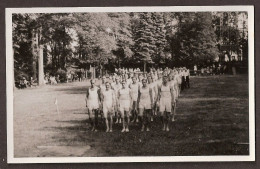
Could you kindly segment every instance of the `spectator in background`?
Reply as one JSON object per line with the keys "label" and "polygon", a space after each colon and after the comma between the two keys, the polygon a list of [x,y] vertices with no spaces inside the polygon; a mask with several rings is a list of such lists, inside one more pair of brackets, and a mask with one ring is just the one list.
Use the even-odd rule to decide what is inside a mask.
{"label": "spectator in background", "polygon": [[67,73],[67,82],[70,81],[71,81],[71,72]]}
{"label": "spectator in background", "polygon": [[60,76],[58,74],[55,78],[56,82],[59,83],[60,83]]}
{"label": "spectator in background", "polygon": [[48,84],[49,83],[49,79],[47,75],[45,75],[44,80],[44,84]]}
{"label": "spectator in background", "polygon": [[50,84],[53,85],[57,84],[57,82],[55,78],[56,77],[51,75],[50,78]]}
{"label": "spectator in background", "polygon": [[33,77],[31,77],[29,82],[28,83],[28,84],[30,87],[38,85],[37,84],[37,79],[33,79]]}
{"label": "spectator in background", "polygon": [[22,88],[27,88],[27,84],[28,82],[25,77],[22,77],[22,78],[19,83],[19,88],[24,89]]}
{"label": "spectator in background", "polygon": [[186,88],[190,88],[190,82],[189,84],[190,74],[189,69],[186,69],[185,72],[185,78],[186,84]]}
{"label": "spectator in background", "polygon": [[213,67],[211,65],[209,69],[210,75],[213,75]]}
{"label": "spectator in background", "polygon": [[208,67],[207,66],[206,71],[207,75],[211,74],[210,73],[210,68]]}
{"label": "spectator in background", "polygon": [[194,65],[194,73],[196,77],[197,74],[197,65]]}
{"label": "spectator in background", "polygon": [[185,78],[185,73],[183,67],[181,70],[181,76],[182,80],[181,83],[182,81],[181,86],[181,90],[184,90],[186,85]]}
{"label": "spectator in background", "polygon": [[204,75],[204,68],[201,68],[201,75]]}
{"label": "spectator in background", "polygon": [[78,78],[81,83],[82,80],[82,72],[80,70],[78,73],[77,71]]}

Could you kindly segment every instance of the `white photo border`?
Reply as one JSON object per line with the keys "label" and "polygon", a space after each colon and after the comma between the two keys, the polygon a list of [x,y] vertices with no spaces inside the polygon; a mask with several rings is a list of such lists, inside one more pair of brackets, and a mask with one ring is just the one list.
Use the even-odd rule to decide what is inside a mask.
{"label": "white photo border", "polygon": [[[114,162],[112,163],[133,162],[211,162],[216,161],[220,162],[229,161],[255,161],[255,84],[254,39],[254,6],[141,6],[139,7],[130,6],[126,7],[67,7],[51,8],[47,7],[35,8],[5,8],[6,20],[6,85],[7,107],[7,162],[10,163],[107,163]],[[14,142],[13,119],[13,104],[14,66],[12,42],[12,13],[63,13],[86,12],[210,12],[214,11],[243,11],[248,12],[248,30],[249,54],[248,58],[249,90],[249,155],[228,155],[206,156],[140,156],[106,157],[44,157],[22,158],[14,158]]]}

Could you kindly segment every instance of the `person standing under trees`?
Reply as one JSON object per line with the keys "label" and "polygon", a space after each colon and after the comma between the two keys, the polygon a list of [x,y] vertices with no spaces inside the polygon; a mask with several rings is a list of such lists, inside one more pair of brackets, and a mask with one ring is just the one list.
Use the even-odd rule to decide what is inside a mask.
{"label": "person standing under trees", "polygon": [[190,79],[189,81],[190,77],[189,79],[190,75],[189,69],[186,69],[185,74],[186,79],[185,77],[186,84],[186,88],[190,88]]}
{"label": "person standing under trees", "polygon": [[120,83],[119,77],[117,77],[119,76],[115,77],[115,83],[112,84],[112,87],[114,91],[116,100],[115,101],[115,114],[116,122],[114,123],[118,124],[116,123],[121,123],[121,116],[118,108],[119,106],[118,96],[118,92],[119,90],[122,86]]}
{"label": "person standing under trees", "polygon": [[106,81],[106,77],[104,76],[103,75],[102,80],[100,85],[100,89],[101,93],[106,89],[106,84],[105,86]]}
{"label": "person standing under trees", "polygon": [[138,101],[139,114],[141,123],[142,126],[141,131],[145,131],[144,130],[146,126],[146,131],[150,131],[150,128],[151,114],[153,103],[152,89],[147,85],[147,81],[148,80],[144,79],[142,81],[143,86],[139,88]]}
{"label": "person standing under trees", "polygon": [[182,77],[181,90],[183,91],[184,90],[186,85],[185,76],[185,71],[182,67],[181,72],[181,79]]}
{"label": "person standing under trees", "polygon": [[181,93],[181,89],[182,79],[181,70],[179,69],[178,68],[177,75],[178,89],[178,93],[179,91],[178,96],[181,96],[180,91]]}
{"label": "person standing under trees", "polygon": [[163,82],[161,86],[159,86],[158,91],[158,97],[157,99],[159,102],[160,107],[159,110],[160,113],[163,118],[163,131],[169,131],[169,126],[172,109],[172,106],[175,100],[174,99],[174,92],[172,87],[168,82],[168,76],[164,76],[163,78]]}
{"label": "person standing under trees", "polygon": [[172,109],[171,114],[172,116],[171,115],[172,119],[171,117],[172,122],[175,121],[176,109],[176,104],[178,96],[178,85],[177,81],[175,77],[175,73],[173,73],[170,77],[171,81],[170,79],[170,85],[173,91],[174,97],[174,102],[172,102]]}
{"label": "person standing under trees", "polygon": [[[153,101],[155,101],[157,97],[157,89],[158,91],[157,86],[157,84],[155,83],[153,74],[151,72],[151,76],[150,74],[147,79],[148,79],[148,86],[152,89],[152,93]],[[151,121],[153,121],[153,118],[155,114],[156,104],[156,102],[153,102],[152,108]]]}
{"label": "person standing under trees", "polygon": [[111,88],[110,90],[110,84],[111,83],[107,82],[104,84],[106,85],[106,89],[101,93],[101,99],[103,111],[104,116],[106,125],[106,132],[112,132],[113,118],[115,103],[115,99],[114,92]]}
{"label": "person standing under trees", "polygon": [[98,119],[98,110],[100,106],[100,99],[99,95],[100,89],[96,86],[95,85],[95,80],[93,79],[90,80],[91,85],[87,90],[85,101],[86,101],[86,105],[89,115],[90,122],[92,126],[92,130],[90,131],[97,131]]}
{"label": "person standing under trees", "polygon": [[133,76],[132,79],[132,83],[130,85],[131,92],[133,97],[133,101],[131,106],[132,108],[132,114],[133,118],[132,122],[137,122],[137,124],[139,120],[138,119],[137,104],[138,95],[138,91],[140,86],[139,87],[139,83],[137,83],[137,80],[135,76]]}
{"label": "person standing under trees", "polygon": [[132,105],[132,95],[128,86],[126,86],[126,82],[124,79],[122,82],[122,87],[123,88],[119,89],[118,95],[119,103],[119,110],[120,110],[123,123],[123,128],[121,132],[129,132],[129,125],[130,119],[129,117],[130,105]]}

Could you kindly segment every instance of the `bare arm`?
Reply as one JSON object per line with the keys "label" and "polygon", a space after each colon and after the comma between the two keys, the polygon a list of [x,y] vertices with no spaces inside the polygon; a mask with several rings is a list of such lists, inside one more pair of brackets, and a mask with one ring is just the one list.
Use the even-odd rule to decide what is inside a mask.
{"label": "bare arm", "polygon": [[161,96],[161,91],[160,93],[161,90],[161,88],[162,87],[158,86],[157,99],[157,101],[159,101]]}
{"label": "bare arm", "polygon": [[87,103],[89,94],[89,87],[87,90],[85,99],[86,105],[87,107]]}
{"label": "bare arm", "polygon": [[112,105],[115,106],[116,104],[115,105],[116,101],[115,94],[113,90],[112,92]]}
{"label": "bare arm", "polygon": [[102,95],[101,97],[102,93],[100,87],[97,92],[99,97],[99,100],[101,103],[102,99],[101,101],[102,97],[101,99]]}
{"label": "bare arm", "polygon": [[129,92],[131,103],[132,103],[133,98],[133,94],[130,88]]}
{"label": "bare arm", "polygon": [[120,95],[120,89],[118,91],[117,98],[119,101]]}
{"label": "bare arm", "polygon": [[154,86],[154,90],[155,98],[154,96],[155,101],[157,101],[157,97],[158,93],[157,85]]}
{"label": "bare arm", "polygon": [[102,104],[104,100],[104,96],[102,92],[101,92],[100,97],[100,101]]}
{"label": "bare arm", "polygon": [[152,98],[153,94],[152,88],[150,88],[149,91],[151,102],[152,104],[153,102],[153,96]]}
{"label": "bare arm", "polygon": [[140,91],[140,87],[138,87],[138,93],[137,104],[139,108],[140,97],[141,95]]}
{"label": "bare arm", "polygon": [[171,95],[172,101],[171,99],[172,103],[172,105],[175,101],[175,96],[174,91],[174,87],[171,87],[170,89]]}
{"label": "bare arm", "polygon": [[175,98],[176,97],[177,99],[178,95],[178,91],[177,93],[178,89],[178,84],[176,84],[175,83],[174,88],[176,92]]}

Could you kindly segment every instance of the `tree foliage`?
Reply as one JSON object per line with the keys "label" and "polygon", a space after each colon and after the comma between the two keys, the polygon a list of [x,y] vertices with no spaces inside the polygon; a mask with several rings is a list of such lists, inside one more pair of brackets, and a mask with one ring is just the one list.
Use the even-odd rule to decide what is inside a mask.
{"label": "tree foliage", "polygon": [[[204,65],[213,61],[219,54],[219,44],[222,38],[227,38],[225,32],[235,29],[231,32],[239,32],[236,27],[227,27],[227,30],[222,30],[223,34],[221,36],[215,27],[218,16],[209,12],[190,12],[168,13],[155,12],[125,13],[56,13],[34,14],[13,14],[13,40],[15,75],[21,74],[29,76],[36,76],[37,72],[37,59],[39,56],[39,45],[43,45],[44,49],[44,67],[45,73],[49,73],[56,74],[57,70],[62,70],[66,71],[72,67],[87,68],[92,65],[109,69],[122,66],[141,67],[143,63],[154,66],[185,66],[190,67],[195,64]],[[238,33],[228,35],[231,44],[239,44],[245,48],[247,39],[243,38]],[[235,51],[239,49],[235,48],[231,49]]]}

